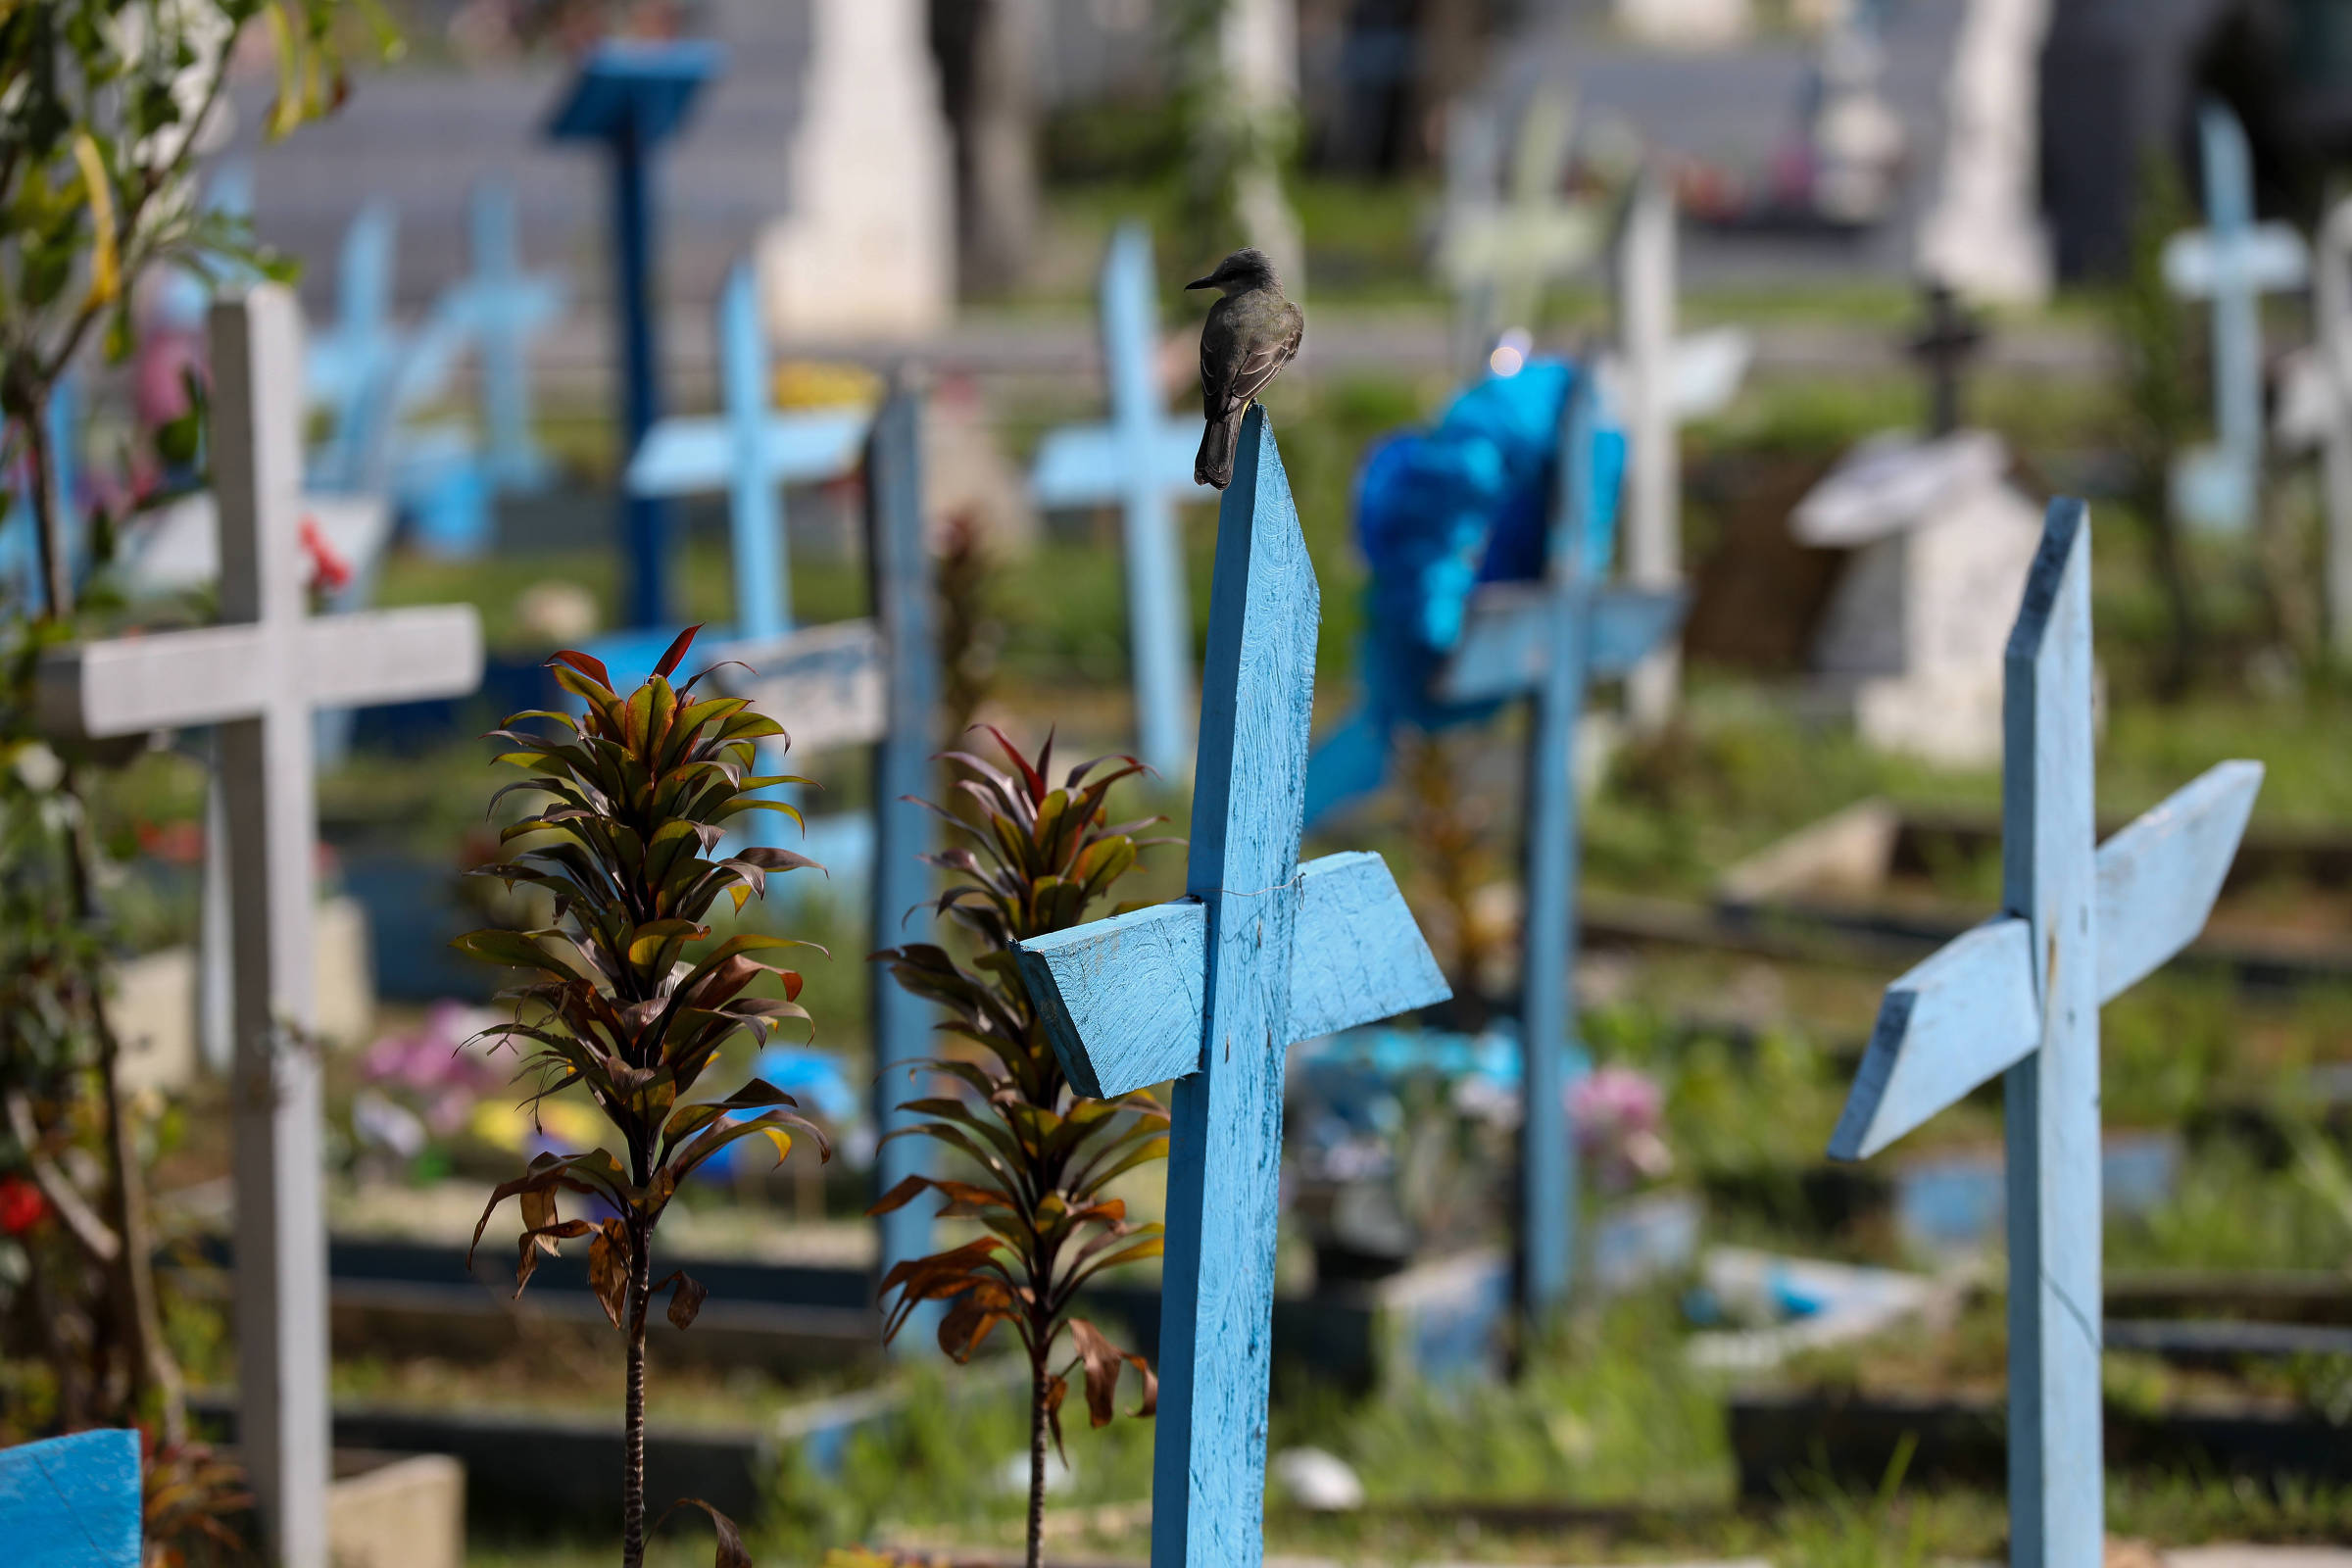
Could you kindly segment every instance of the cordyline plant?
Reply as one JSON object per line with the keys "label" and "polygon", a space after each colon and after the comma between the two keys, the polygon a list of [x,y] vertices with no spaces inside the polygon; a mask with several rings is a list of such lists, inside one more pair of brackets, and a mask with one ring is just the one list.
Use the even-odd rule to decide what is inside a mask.
{"label": "cordyline plant", "polygon": [[[637,1568],[644,1555],[644,1366],[649,1299],[666,1288],[670,1322],[683,1329],[693,1321],[707,1292],[681,1270],[654,1281],[651,1254],[655,1228],[685,1178],[724,1147],[757,1134],[773,1140],[781,1159],[800,1131],[830,1152],[789,1096],[758,1078],[720,1101],[688,1100],[722,1046],[740,1034],[761,1043],[782,1018],[808,1019],[797,1001],[802,977],[751,955],[803,944],[749,932],[726,937],[696,957],[689,951],[713,935],[704,915],[724,895],[738,911],[772,873],[815,863],[789,850],[750,847],[713,859],[727,822],[752,809],[798,810],[753,792],[805,779],[752,774],[757,744],[784,732],[741,698],[694,698],[701,674],[674,688],[669,681],[698,627],[673,642],[646,682],[622,697],[600,661],[568,650],[549,661],[558,684],[586,706],[581,718],[540,710],[513,715],[493,736],[516,747],[500,758],[533,775],[500,790],[539,795],[538,809],[503,829],[500,841],[531,840],[533,848],[475,873],[543,889],[554,901],[553,924],[539,930],[480,930],[458,941],[468,954],[532,975],[499,995],[516,1004],[516,1016],[484,1032],[526,1053],[525,1071],[539,1078],[530,1102],[578,1085],[613,1126],[623,1151],[538,1155],[522,1177],[496,1186],[476,1229],[475,1246],[500,1203],[518,1199],[524,1227],[518,1239],[517,1296],[541,1255],[567,1239],[590,1237],[590,1282],[626,1347],[623,1565]],[[710,1514],[718,1532],[720,1568],[750,1564],[733,1523],[697,1498],[683,1501]],[[561,1216],[558,1196],[568,1191],[607,1212],[599,1219]],[[781,999],[748,995],[766,976],[779,983]],[[516,727],[533,718],[548,732],[533,736]]]}
{"label": "cordyline plant", "polygon": [[[963,816],[924,802],[967,842],[924,858],[960,879],[940,896],[935,908],[961,927],[977,950],[967,968],[937,945],[910,944],[877,954],[902,987],[946,1008],[942,1031],[980,1049],[924,1063],[969,1092],[962,1096],[913,1099],[901,1107],[927,1119],[888,1136],[928,1136],[961,1155],[971,1169],[961,1177],[908,1176],[873,1206],[881,1214],[933,1192],[946,1200],[939,1217],[976,1220],[988,1234],[935,1254],[894,1265],[882,1282],[883,1294],[897,1293],[885,1329],[893,1339],[926,1302],[946,1302],[936,1337],[951,1358],[966,1362],[999,1323],[1011,1325],[1029,1358],[1031,1389],[1027,1562],[1040,1564],[1048,1433],[1061,1446],[1060,1411],[1071,1371],[1082,1368],[1092,1425],[1111,1422],[1121,1368],[1133,1364],[1143,1383],[1137,1417],[1153,1413],[1157,1382],[1145,1356],[1120,1349],[1092,1323],[1071,1313],[1079,1288],[1104,1269],[1160,1255],[1161,1226],[1129,1222],[1123,1200],[1105,1195],[1115,1179],[1167,1153],[1168,1114],[1148,1093],[1095,1101],[1072,1091],[1013,964],[1013,944],[1080,923],[1152,842],[1133,837],[1157,817],[1111,825],[1104,804],[1111,786],[1145,770],[1132,758],[1099,759],[1072,768],[1059,787],[1049,786],[1053,743],[1050,735],[1034,764],[999,732],[989,729],[1013,771],[1002,771],[968,753],[949,752]],[[1056,1369],[1056,1346],[1066,1330],[1074,1358]]]}

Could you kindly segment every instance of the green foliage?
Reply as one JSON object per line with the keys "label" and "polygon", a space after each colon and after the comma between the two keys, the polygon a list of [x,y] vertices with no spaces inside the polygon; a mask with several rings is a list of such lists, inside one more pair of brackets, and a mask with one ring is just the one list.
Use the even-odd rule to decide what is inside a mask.
{"label": "green foliage", "polygon": [[[1145,770],[1130,758],[1080,763],[1054,787],[1050,736],[1034,764],[1002,734],[991,730],[1012,772],[1002,771],[969,753],[949,752],[963,816],[925,802],[963,842],[924,858],[959,879],[939,896],[935,909],[960,927],[978,951],[968,966],[935,944],[909,944],[875,955],[903,988],[944,1008],[943,1032],[978,1049],[925,1064],[967,1093],[918,1098],[901,1107],[927,1119],[889,1135],[932,1138],[968,1163],[968,1179],[910,1175],[874,1205],[879,1214],[932,1193],[945,1200],[940,1216],[977,1221],[986,1234],[941,1252],[894,1265],[881,1284],[891,1305],[885,1333],[895,1338],[924,1301],[947,1302],[937,1333],[943,1351],[966,1361],[999,1324],[1009,1324],[1023,1345],[1032,1368],[1033,1523],[1042,1500],[1045,1427],[1060,1440],[1059,1414],[1070,1371],[1082,1368],[1091,1423],[1098,1428],[1113,1420],[1117,1380],[1130,1364],[1143,1382],[1137,1416],[1152,1412],[1157,1386],[1145,1356],[1119,1349],[1096,1325],[1071,1313],[1080,1287],[1103,1270],[1160,1255],[1161,1226],[1128,1221],[1125,1201],[1107,1191],[1121,1176],[1166,1156],[1168,1114],[1147,1092],[1095,1101],[1072,1091],[1013,962],[1015,943],[1081,924],[1151,844],[1133,836],[1152,819],[1111,824],[1105,805],[1112,786]],[[1076,1351],[1072,1364],[1054,1370],[1054,1345],[1066,1331]]]}
{"label": "green foliage", "polygon": [[[502,829],[501,844],[529,840],[535,847],[473,873],[545,890],[554,900],[554,923],[540,930],[477,930],[456,944],[470,955],[532,976],[499,995],[517,1004],[516,1017],[485,1032],[527,1052],[526,1069],[539,1075],[536,1099],[578,1085],[618,1133],[624,1152],[543,1153],[524,1176],[497,1187],[474,1235],[508,1197],[519,1198],[526,1228],[519,1242],[518,1292],[541,1250],[593,1232],[591,1273],[608,1315],[620,1326],[628,1286],[662,1213],[689,1173],[733,1141],[764,1133],[786,1153],[795,1128],[816,1135],[790,1097],[758,1079],[718,1102],[685,1099],[726,1042],[741,1033],[762,1041],[780,1019],[808,1017],[797,1002],[802,977],[751,955],[800,945],[781,937],[736,933],[690,960],[687,951],[713,935],[704,916],[722,894],[739,909],[771,874],[815,863],[795,852],[758,846],[712,860],[727,822],[753,809],[798,810],[755,792],[807,779],[753,775],[758,744],[784,731],[740,698],[693,699],[701,674],[674,688],[668,680],[698,627],[676,639],[650,678],[624,699],[599,661],[568,651],[550,662],[560,685],[587,706],[583,718],[547,710],[514,714],[495,736],[517,747],[498,759],[533,775],[497,792],[539,796],[538,809]],[[600,1226],[558,1216],[559,1190],[595,1197],[616,1211]],[[672,1319],[691,1322],[703,1292],[681,1272],[673,1291]],[[782,999],[746,995],[765,975],[780,981]],[[535,717],[550,733],[536,736],[513,727]]]}

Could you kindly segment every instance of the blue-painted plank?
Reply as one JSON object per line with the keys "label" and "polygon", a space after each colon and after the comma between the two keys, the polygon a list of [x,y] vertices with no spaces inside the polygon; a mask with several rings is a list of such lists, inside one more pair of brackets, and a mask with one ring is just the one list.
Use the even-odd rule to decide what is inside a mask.
{"label": "blue-painted plank", "polygon": [[2110,839],[2097,854],[2098,994],[2103,1003],[2138,981],[2187,945],[2204,926],[2233,858],[2265,773],[2260,762],[2238,760],[2220,763]]}
{"label": "blue-painted plank", "polygon": [[1680,628],[1689,608],[1689,595],[1683,590],[1613,589],[1596,594],[1592,602],[1588,659],[1592,673],[1599,679],[1624,676],[1655,650],[1668,642]]}
{"label": "blue-painted plank", "polygon": [[[1027,986],[1039,1000],[1050,1037],[1074,1086],[1084,1095],[1106,1098],[1171,1080],[1197,1070],[1204,1023],[1206,906],[1189,898],[1032,940],[1015,955]],[[1301,867],[1287,1044],[1414,1010],[1446,999],[1450,990],[1415,926],[1392,873],[1377,853],[1351,852],[1319,858]]]}
{"label": "blue-painted plank", "polygon": [[2030,922],[2002,917],[1965,934],[1890,984],[1829,1152],[1835,1158],[1857,1159],[1873,1154],[2035,1050],[2040,1040],[2040,1007],[2033,981]]}
{"label": "blue-painted plank", "polygon": [[139,1568],[141,1553],[142,1492],[139,1434],[128,1430],[104,1430],[0,1448],[0,1541],[7,1542],[6,1560],[32,1568]]}
{"label": "blue-painted plank", "polygon": [[1050,509],[1102,505],[1121,501],[1140,475],[1185,499],[1207,500],[1216,492],[1194,482],[1192,469],[1200,434],[1189,424],[1170,419],[1149,434],[1139,463],[1136,448],[1118,425],[1068,426],[1050,432],[1041,442],[1030,480],[1037,505]]}
{"label": "blue-painted plank", "polygon": [[[1555,590],[1542,581],[1486,584],[1472,600],[1459,646],[1438,678],[1438,696],[1448,702],[1482,702],[1522,695],[1539,685],[1548,662],[1551,637],[1564,620]],[[1588,674],[1595,678],[1622,676],[1676,633],[1688,609],[1688,595],[1679,590],[1611,589],[1590,592],[1570,623],[1584,627]]]}
{"label": "blue-painted plank", "polygon": [[[672,417],[657,424],[631,460],[626,475],[627,489],[635,495],[677,496],[710,493],[726,487],[732,472],[733,436],[723,416]],[[840,410],[770,416],[761,429],[761,462],[777,483],[814,482],[834,477],[853,469],[871,418],[863,411]]]}

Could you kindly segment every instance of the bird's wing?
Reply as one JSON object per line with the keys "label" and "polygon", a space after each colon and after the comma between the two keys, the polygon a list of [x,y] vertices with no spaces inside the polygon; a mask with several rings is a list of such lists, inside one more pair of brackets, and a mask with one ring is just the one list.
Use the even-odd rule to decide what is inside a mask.
{"label": "bird's wing", "polygon": [[1228,411],[1244,407],[1263,389],[1295,355],[1302,340],[1303,315],[1293,310],[1290,332],[1284,339],[1259,345],[1247,354],[1234,368],[1230,381],[1222,388],[1222,406]]}

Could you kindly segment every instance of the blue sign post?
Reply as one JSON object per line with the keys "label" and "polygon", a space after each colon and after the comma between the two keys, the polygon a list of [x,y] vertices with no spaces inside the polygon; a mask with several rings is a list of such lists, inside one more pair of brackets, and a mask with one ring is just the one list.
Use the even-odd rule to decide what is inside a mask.
{"label": "blue sign post", "polygon": [[[611,156],[612,246],[615,263],[617,335],[622,349],[620,415],[624,449],[633,454],[662,413],[653,279],[657,219],[651,154],[679,126],[701,89],[719,71],[723,53],[710,42],[612,40],[594,50],[548,126],[552,139],[603,142]],[[668,566],[669,506],[660,497],[633,495],[626,502],[625,535],[630,570],[624,613],[631,626],[659,626],[669,618]]]}
{"label": "blue sign post", "polygon": [[2222,762],[2094,851],[2089,527],[2082,502],[2054,500],[2005,658],[2004,913],[1954,941],[1890,985],[1829,1153],[1844,1160],[1869,1156],[1997,1074],[2003,1074],[2007,1157],[2010,1560],[2014,1568],[2097,1568],[2104,1554],[2101,1375],[2101,1133],[2099,1115],[2099,1006],[2169,959],[2201,930],[2234,855],[2264,772],[2256,761]]}
{"label": "blue sign post", "polygon": [[1128,222],[1114,236],[1100,278],[1102,347],[1111,407],[1110,423],[1052,430],[1041,445],[1031,480],[1038,503],[1047,508],[1119,504],[1123,511],[1130,653],[1140,758],[1164,777],[1177,777],[1191,762],[1191,631],[1185,561],[1176,524],[1175,503],[1214,495],[1192,478],[1200,428],[1197,419],[1169,417],[1157,388],[1156,364],[1159,342],[1150,232],[1140,223]]}
{"label": "blue sign post", "polygon": [[1103,1098],[1174,1079],[1152,1533],[1155,1568],[1244,1568],[1260,1560],[1285,1054],[1291,1043],[1444,1001],[1450,992],[1380,857],[1349,853],[1298,864],[1320,595],[1265,411],[1252,407],[1244,420],[1236,477],[1222,499],[1206,650],[1186,899],[1040,938],[1015,950],[1021,974],[1074,1088]]}

